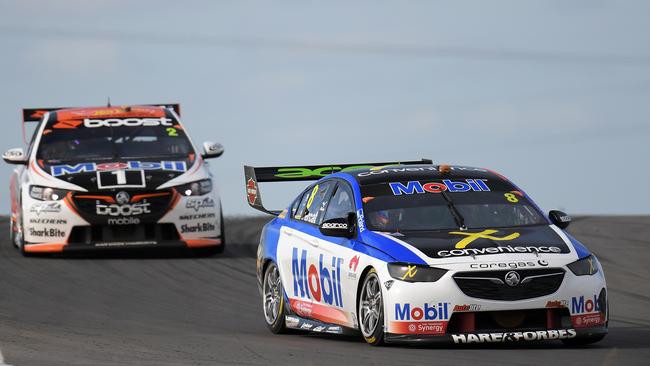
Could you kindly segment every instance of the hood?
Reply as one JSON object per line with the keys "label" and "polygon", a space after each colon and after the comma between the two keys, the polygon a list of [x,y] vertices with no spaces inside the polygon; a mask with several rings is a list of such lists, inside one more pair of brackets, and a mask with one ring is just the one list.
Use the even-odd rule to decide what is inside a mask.
{"label": "hood", "polygon": [[118,160],[109,162],[99,161],[68,162],[55,164],[42,163],[43,170],[55,178],[82,188],[90,192],[115,189],[122,189],[153,190],[186,172],[191,164],[190,159],[180,157],[166,160],[156,159],[136,159]]}
{"label": "hood", "polygon": [[552,227],[545,225],[534,226],[488,229],[472,229],[464,231],[459,230],[439,231],[426,231],[394,233],[387,236],[406,243],[417,249],[430,258],[437,259],[451,259],[456,258],[461,259],[476,256],[495,254],[569,254],[571,250],[565,241]]}

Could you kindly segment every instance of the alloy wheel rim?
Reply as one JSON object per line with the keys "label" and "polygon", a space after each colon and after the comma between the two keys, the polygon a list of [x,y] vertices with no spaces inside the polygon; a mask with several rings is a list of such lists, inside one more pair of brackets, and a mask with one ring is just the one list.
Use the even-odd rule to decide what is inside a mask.
{"label": "alloy wheel rim", "polygon": [[365,283],[365,285],[362,291],[360,308],[360,325],[362,332],[365,337],[370,337],[375,331],[378,325],[381,312],[382,302],[381,288],[380,288],[378,279],[375,275],[371,275]]}
{"label": "alloy wheel rim", "polygon": [[281,299],[282,293],[281,288],[281,284],[277,267],[273,265],[273,268],[267,272],[264,283],[264,312],[265,318],[268,324],[275,324],[280,314]]}

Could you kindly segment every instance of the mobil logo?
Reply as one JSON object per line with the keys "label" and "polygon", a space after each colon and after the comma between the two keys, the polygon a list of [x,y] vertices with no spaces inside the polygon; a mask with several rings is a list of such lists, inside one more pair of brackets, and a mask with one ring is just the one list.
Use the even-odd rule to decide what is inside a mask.
{"label": "mobil logo", "polygon": [[298,297],[310,299],[329,305],[333,305],[339,307],[343,306],[340,274],[343,258],[333,257],[327,260],[323,254],[319,255],[318,263],[307,263],[308,255],[307,250],[302,249],[299,257],[298,248],[294,247],[292,251],[292,266],[293,288],[293,295]]}
{"label": "mobil logo", "polygon": [[599,300],[597,295],[593,295],[593,298],[589,298],[585,300],[585,296],[576,297],[572,297],[571,304],[571,313],[574,314],[587,313],[596,312],[600,312],[601,308],[598,300]]}
{"label": "mobil logo", "polygon": [[54,177],[70,174],[74,174],[99,171],[133,170],[159,170],[179,172],[185,172],[187,168],[185,161],[162,161],[158,162],[128,161],[126,162],[110,162],[97,164],[92,162],[81,163],[72,165],[55,165],[51,167],[51,172]]}
{"label": "mobil logo", "polygon": [[408,303],[403,304],[397,303],[395,305],[395,319],[408,321],[415,320],[417,321],[422,320],[449,320],[449,303],[445,303],[431,304],[425,303],[423,307],[412,306]]}
{"label": "mobil logo", "polygon": [[481,192],[489,192],[490,190],[486,182],[486,179],[466,179],[462,181],[454,181],[447,179],[445,179],[440,182],[428,182],[424,183],[419,181],[410,181],[405,184],[401,182],[390,182],[389,185],[392,191],[393,195],[400,195],[404,194],[408,195],[430,193],[439,193],[444,191],[453,192],[451,193],[472,191]]}

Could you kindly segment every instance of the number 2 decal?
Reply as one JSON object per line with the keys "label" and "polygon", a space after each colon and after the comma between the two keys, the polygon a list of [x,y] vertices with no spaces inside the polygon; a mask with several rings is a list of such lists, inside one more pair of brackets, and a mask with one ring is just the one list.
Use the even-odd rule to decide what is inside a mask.
{"label": "number 2 decal", "polygon": [[168,134],[168,136],[173,137],[178,137],[178,133],[176,129],[171,127],[167,127],[166,130]]}

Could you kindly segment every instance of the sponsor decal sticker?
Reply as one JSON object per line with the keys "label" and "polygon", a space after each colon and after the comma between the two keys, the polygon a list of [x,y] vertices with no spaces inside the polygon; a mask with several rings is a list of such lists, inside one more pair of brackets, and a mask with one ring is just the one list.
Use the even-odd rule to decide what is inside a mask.
{"label": "sponsor decal sticker", "polygon": [[30,235],[33,236],[45,238],[60,238],[65,236],[65,232],[64,231],[57,228],[47,228],[37,229],[30,227],[29,230]]}
{"label": "sponsor decal sticker", "polygon": [[[382,169],[382,167],[377,167],[380,169],[372,169],[367,172],[363,172],[358,174],[359,177],[363,177],[367,176],[376,175],[397,173],[412,172],[426,172],[424,171],[438,172],[440,168],[432,166],[426,167],[412,167],[394,168]],[[485,169],[468,167],[448,166],[449,170],[454,171],[463,171],[484,172],[488,172]]]}
{"label": "sponsor decal sticker", "polygon": [[333,222],[326,222],[322,224],[321,227],[325,229],[348,229],[348,227],[347,223]]}
{"label": "sponsor decal sticker", "polygon": [[199,214],[179,215],[179,220],[185,221],[189,221],[205,219],[213,219],[217,216],[216,215],[215,213],[203,213]]}
{"label": "sponsor decal sticker", "polygon": [[252,178],[249,178],[246,185],[246,190],[249,203],[249,204],[253,205],[257,199],[258,191],[257,186],[255,182]]}
{"label": "sponsor decal sticker", "polygon": [[29,221],[30,224],[43,225],[67,225],[67,220],[65,219],[40,218],[30,218]]}
{"label": "sponsor decal sticker", "polygon": [[90,172],[95,172],[123,170],[140,170],[149,171],[158,170],[178,172],[185,172],[187,169],[185,161],[167,161],[153,162],[131,161],[126,162],[95,163],[91,162],[81,163],[71,165],[66,164],[62,165],[53,165],[51,168],[51,174],[56,177],[71,174],[76,174]]}
{"label": "sponsor decal sticker", "polygon": [[215,231],[217,226],[213,224],[208,222],[204,222],[206,223],[198,223],[193,225],[183,224],[181,227],[181,233],[198,233],[202,232]]}
{"label": "sponsor decal sticker", "polygon": [[465,238],[456,243],[455,246],[456,249],[463,249],[476,240],[481,239],[485,239],[495,241],[508,241],[513,240],[519,237],[520,235],[519,233],[515,232],[505,236],[499,237],[491,235],[500,232],[497,230],[487,229],[477,233],[460,232],[456,231],[450,232],[448,234],[455,235],[465,236]]}
{"label": "sponsor decal sticker", "polygon": [[358,211],[357,209],[357,217],[359,232],[364,232],[366,229],[365,224],[365,220],[364,213],[363,209],[359,209]]}
{"label": "sponsor decal sticker", "polygon": [[389,332],[397,334],[419,334],[440,335],[445,334],[449,318],[449,303],[441,303],[435,304],[425,303],[423,307],[417,307],[407,303],[395,303],[394,316],[396,321],[390,322],[389,328]]}
{"label": "sponsor decal sticker", "polygon": [[481,309],[481,305],[477,304],[464,304],[462,305],[455,305],[453,309],[453,312],[475,312],[480,310]]}
{"label": "sponsor decal sticker", "polygon": [[433,182],[423,183],[419,181],[409,181],[406,185],[401,182],[390,182],[389,185],[393,194],[397,196],[405,194],[406,195],[430,193],[439,193],[445,191],[453,193],[474,191],[479,192],[489,192],[490,190],[486,183],[487,179],[466,179],[463,181],[453,181],[445,178],[442,182]]}
{"label": "sponsor decal sticker", "polygon": [[577,333],[575,329],[562,329],[558,330],[533,331],[521,332],[487,333],[451,334],[454,343],[459,344],[486,343],[517,342],[534,341],[570,339],[575,338]]}
{"label": "sponsor decal sticker", "polygon": [[34,213],[38,216],[42,213],[57,213],[61,212],[61,203],[59,202],[41,202],[33,204],[30,208],[30,212]]}
{"label": "sponsor decal sticker", "polygon": [[358,256],[360,255],[356,255],[350,260],[349,265],[349,270],[352,272],[356,272],[359,262],[360,257]]}
{"label": "sponsor decal sticker", "polygon": [[125,204],[120,205],[116,204],[105,204],[100,201],[96,201],[96,214],[100,216],[137,216],[151,213],[150,206],[151,204],[144,200],[141,203]]}
{"label": "sponsor decal sticker", "polygon": [[173,126],[172,119],[162,117],[158,118],[120,118],[98,119],[84,119],[83,123],[85,127],[89,128],[108,127],[120,127],[124,126],[129,127],[152,126]]}
{"label": "sponsor decal sticker", "polygon": [[491,254],[514,253],[547,253],[549,254],[562,252],[560,248],[555,246],[501,246],[497,247],[479,248],[444,250],[438,252],[438,256],[442,257],[465,256]]}
{"label": "sponsor decal sticker", "polygon": [[510,268],[512,269],[525,268],[536,267],[536,262],[525,262],[521,261],[517,262],[512,262],[487,263],[476,263],[470,264],[470,269],[506,269]]}
{"label": "sponsor decal sticker", "polygon": [[303,249],[299,256],[298,249],[294,247],[292,251],[292,270],[293,296],[305,299],[312,299],[316,302],[337,307],[343,307],[343,302],[341,284],[341,266],[344,261],[343,258],[333,257],[329,260],[322,254],[320,254],[318,263],[307,264],[308,251]]}
{"label": "sponsor decal sticker", "polygon": [[204,197],[206,198],[196,198],[188,199],[186,202],[186,208],[188,209],[192,209],[197,212],[201,209],[204,208],[210,208],[215,206],[215,203],[213,199],[209,197]]}
{"label": "sponsor decal sticker", "polygon": [[575,328],[585,328],[603,325],[605,322],[605,314],[601,311],[601,307],[597,295],[593,295],[593,297],[585,299],[585,296],[572,297],[571,302],[571,319],[572,323]]}
{"label": "sponsor decal sticker", "polygon": [[113,247],[134,246],[154,245],[158,243],[155,241],[132,241],[130,242],[99,242],[94,244],[95,247]]}
{"label": "sponsor decal sticker", "polygon": [[547,302],[545,307],[548,308],[561,308],[568,307],[568,301],[566,300],[551,300]]}
{"label": "sponsor decal sticker", "polygon": [[275,177],[280,178],[295,179],[299,178],[318,177],[323,177],[336,172],[343,172],[358,169],[370,168],[373,166],[363,165],[353,166],[343,168],[336,166],[321,167],[316,169],[303,168],[299,167],[281,168],[277,169],[279,174],[275,174]]}

